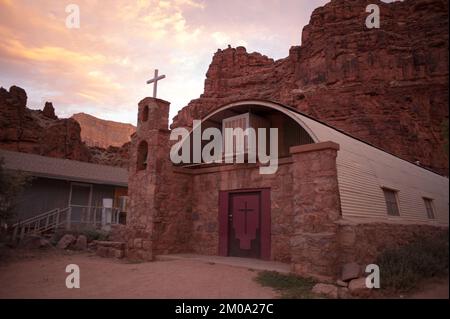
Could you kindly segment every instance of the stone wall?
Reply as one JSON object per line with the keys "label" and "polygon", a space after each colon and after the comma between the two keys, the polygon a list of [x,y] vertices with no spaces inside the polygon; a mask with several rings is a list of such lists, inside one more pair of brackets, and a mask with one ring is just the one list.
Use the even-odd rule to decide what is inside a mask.
{"label": "stone wall", "polygon": [[219,243],[219,227],[218,223],[219,215],[219,191],[246,189],[253,189],[270,188],[271,200],[271,218],[272,222],[271,237],[271,259],[290,263],[291,255],[289,241],[292,231],[293,210],[292,205],[292,183],[291,162],[279,166],[276,175],[260,175],[258,166],[249,164],[237,165],[233,167],[223,166],[209,173],[198,174],[193,177],[192,230],[191,245],[193,252],[200,254],[217,255]]}

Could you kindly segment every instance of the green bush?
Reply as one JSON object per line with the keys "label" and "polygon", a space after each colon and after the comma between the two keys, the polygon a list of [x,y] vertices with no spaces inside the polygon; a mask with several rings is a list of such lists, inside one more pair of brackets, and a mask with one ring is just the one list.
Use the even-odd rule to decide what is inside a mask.
{"label": "green bush", "polygon": [[398,248],[385,250],[378,258],[376,263],[380,266],[381,284],[382,288],[392,289],[398,291],[406,291],[415,288],[421,280],[443,275],[448,273],[449,244],[448,237],[448,232],[447,232],[433,238],[418,238],[406,245]]}

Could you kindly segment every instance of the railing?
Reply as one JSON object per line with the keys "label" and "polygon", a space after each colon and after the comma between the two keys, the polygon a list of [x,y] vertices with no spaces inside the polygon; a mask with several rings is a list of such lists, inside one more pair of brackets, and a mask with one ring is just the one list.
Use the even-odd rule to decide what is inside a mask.
{"label": "railing", "polygon": [[99,228],[119,223],[119,210],[115,208],[110,208],[91,206],[72,205],[63,209],[56,208],[52,210],[18,222],[11,227],[13,231],[12,238],[14,242],[18,237],[22,240],[25,235],[34,234],[41,234],[45,232],[54,231],[59,228],[64,228],[68,230],[72,228],[82,228],[90,226],[95,228]]}

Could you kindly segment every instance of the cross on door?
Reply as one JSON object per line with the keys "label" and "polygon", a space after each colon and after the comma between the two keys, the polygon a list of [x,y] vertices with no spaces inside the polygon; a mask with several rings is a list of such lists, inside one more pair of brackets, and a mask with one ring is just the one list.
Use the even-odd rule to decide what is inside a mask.
{"label": "cross on door", "polygon": [[248,215],[246,215],[250,212],[254,211],[253,209],[249,209],[247,206],[247,201],[244,202],[244,207],[245,208],[241,209],[238,210],[244,213],[244,225],[245,233],[248,233],[247,220]]}

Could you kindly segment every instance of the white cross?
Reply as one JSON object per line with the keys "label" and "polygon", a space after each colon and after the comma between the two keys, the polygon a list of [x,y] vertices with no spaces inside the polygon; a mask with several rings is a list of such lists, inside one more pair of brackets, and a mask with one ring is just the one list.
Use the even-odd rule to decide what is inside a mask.
{"label": "white cross", "polygon": [[148,84],[154,83],[153,90],[153,98],[156,98],[157,94],[157,82],[160,80],[164,79],[166,76],[164,75],[158,76],[158,69],[155,70],[154,78],[147,81],[147,85]]}

